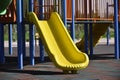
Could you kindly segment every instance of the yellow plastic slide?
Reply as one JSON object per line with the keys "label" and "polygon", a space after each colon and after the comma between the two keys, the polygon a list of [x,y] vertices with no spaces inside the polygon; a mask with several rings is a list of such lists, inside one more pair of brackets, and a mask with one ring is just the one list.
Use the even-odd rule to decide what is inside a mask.
{"label": "yellow plastic slide", "polygon": [[[92,34],[93,38],[93,42],[91,43],[93,43],[93,47],[97,44],[102,35],[104,35],[110,24],[107,24],[97,23],[93,25]],[[84,36],[81,41],[77,42],[76,45],[80,51],[81,50],[82,52],[86,51],[83,49],[85,49],[84,42],[85,41],[84,38]],[[88,42],[90,38],[90,33],[88,36]]]}
{"label": "yellow plastic slide", "polygon": [[37,15],[36,17],[35,13],[31,12],[28,15],[28,17],[29,21],[35,24],[36,26],[36,28],[40,36],[40,38],[41,38],[45,48],[51,60],[52,60],[56,67],[58,67],[58,68],[63,70],[63,72],[68,73],[69,73],[70,70],[72,73],[76,73],[78,71],[76,70],[82,69],[87,67],[89,63],[89,59],[87,55],[84,53],[78,50],[78,49],[72,40],[61,19],[57,13],[55,12],[52,13],[50,19],[48,20],[38,20]]}

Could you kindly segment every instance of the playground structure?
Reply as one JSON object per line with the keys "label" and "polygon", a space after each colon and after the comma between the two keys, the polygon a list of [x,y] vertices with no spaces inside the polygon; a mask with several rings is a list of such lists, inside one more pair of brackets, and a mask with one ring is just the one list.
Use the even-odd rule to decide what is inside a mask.
{"label": "playground structure", "polygon": [[[0,16],[1,29],[0,30],[0,48],[1,52],[0,57],[0,63],[5,63],[4,50],[3,28],[3,23],[6,24],[10,24],[15,23],[17,24],[17,28],[18,34],[17,32],[18,40],[18,68],[23,69],[23,58],[25,54],[25,39],[24,37],[25,33],[24,24],[28,24],[29,23],[24,21],[27,21],[23,19],[25,19],[25,14],[29,12],[35,12],[39,18],[40,19],[44,19],[46,20],[50,18],[50,14],[54,11],[59,13],[62,17],[62,18],[65,25],[66,27],[67,23],[71,25],[71,36],[73,39],[74,41],[75,37],[75,24],[84,24],[85,27],[84,28],[85,32],[84,39],[82,39],[82,44],[86,45],[85,46],[81,46],[86,50],[83,50],[84,52],[88,54],[88,48],[90,48],[90,56],[94,55],[93,54],[93,43],[94,43],[92,39],[94,39],[91,32],[92,32],[92,24],[96,24],[97,25],[96,23],[103,24],[109,24],[114,23],[115,33],[115,58],[118,59],[119,59],[119,39],[118,16],[118,1],[116,0],[74,0],[48,0],[30,0],[25,2],[24,5],[26,5],[24,9],[23,8],[23,4],[23,0],[12,0],[14,1],[10,4],[12,5],[14,2],[14,10],[11,11],[11,16],[5,16],[10,14],[9,13],[9,12],[3,16],[4,15]],[[30,64],[32,65],[36,64],[34,62],[34,27],[31,23],[30,26]],[[44,56],[43,47],[44,46],[40,45],[40,60],[43,61],[44,61]],[[9,17],[11,17],[13,21],[11,21],[7,19]],[[101,11],[101,6],[104,4],[105,5]],[[98,39],[95,41],[97,42],[102,34],[100,34]],[[88,23],[89,25],[89,35],[88,32]],[[24,13],[24,11],[27,11],[28,9],[28,12]],[[9,6],[8,9],[9,10],[11,6]],[[88,39],[89,41],[89,47],[88,44]],[[114,16],[114,20],[113,22],[113,18]],[[5,20],[1,19],[4,18]],[[97,31],[99,29],[98,27]],[[10,43],[12,42],[10,41],[9,41]],[[108,9],[111,8],[110,10]],[[114,8],[113,6],[114,4]],[[76,57],[75,55],[74,57]],[[119,1],[120,3],[120,0]],[[73,6],[70,6],[71,5]]]}

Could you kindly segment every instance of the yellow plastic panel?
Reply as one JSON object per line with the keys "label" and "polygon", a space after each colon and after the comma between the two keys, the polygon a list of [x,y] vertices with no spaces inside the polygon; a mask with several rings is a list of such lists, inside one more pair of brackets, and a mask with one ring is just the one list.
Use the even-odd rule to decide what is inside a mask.
{"label": "yellow plastic panel", "polygon": [[[104,35],[110,24],[97,23],[93,25],[92,33],[93,39],[93,47],[97,44],[102,35]],[[84,36],[81,41],[77,42],[76,45],[79,49],[80,50],[83,52],[85,51],[84,48]],[[90,39],[90,33],[88,36],[89,38],[87,39]]]}

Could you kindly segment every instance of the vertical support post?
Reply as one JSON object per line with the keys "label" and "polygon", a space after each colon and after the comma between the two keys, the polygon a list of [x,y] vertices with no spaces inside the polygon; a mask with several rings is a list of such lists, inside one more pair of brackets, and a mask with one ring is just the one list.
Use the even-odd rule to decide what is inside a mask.
{"label": "vertical support post", "polygon": [[[119,29],[120,25],[120,16],[118,18],[119,23],[118,21],[118,23],[119,33],[118,31],[119,35],[119,51],[120,49],[120,27]],[[120,15],[120,4],[120,0],[118,0],[118,15]],[[120,60],[120,50],[119,52],[119,56],[118,54]]]}
{"label": "vertical support post", "polygon": [[107,46],[109,46],[110,42],[109,44],[110,34],[110,29],[109,26],[106,33],[107,39]]}
{"label": "vertical support post", "polygon": [[29,33],[30,41],[30,63],[31,65],[35,65],[35,61],[34,57],[35,53],[34,55],[35,51],[34,44],[34,26],[35,25],[31,24],[29,26],[29,31],[30,35]]}
{"label": "vertical support post", "polygon": [[115,58],[118,59],[119,59],[119,32],[118,19],[118,0],[114,0],[114,24],[115,38]]}
{"label": "vertical support post", "polygon": [[9,38],[9,54],[12,55],[12,24],[9,24],[8,29],[9,27],[8,31],[10,32],[8,32]]}
{"label": "vertical support post", "polygon": [[71,32],[71,36],[74,42],[75,38],[75,23],[74,25],[75,19],[75,0],[72,0],[72,5],[71,3],[72,7],[72,21]]}
{"label": "vertical support post", "polygon": [[[39,39],[40,52],[40,62],[44,62],[44,47],[41,39]],[[39,9],[39,13],[43,13],[43,7],[40,7]],[[43,0],[39,0],[39,5],[43,5]],[[41,15],[39,15],[39,19],[43,19],[43,14]]]}
{"label": "vertical support post", "polygon": [[40,52],[40,62],[44,62],[44,47],[41,39],[39,39]]}
{"label": "vertical support post", "polygon": [[23,56],[25,59],[26,55],[26,47],[25,34],[25,24],[23,24],[22,27],[22,38],[23,36],[22,41],[23,52]]}
{"label": "vertical support post", "polygon": [[[89,48],[90,46],[90,57],[94,56],[93,55],[93,40],[92,29],[93,27],[91,26],[93,26],[91,22],[89,25],[89,30],[90,42],[89,41],[90,45]],[[89,9],[90,19],[92,16],[92,1],[90,0],[89,3]]]}
{"label": "vertical support post", "polygon": [[[118,26],[119,30],[118,29],[119,36],[120,34],[120,30],[119,25],[120,27],[120,22],[118,22]],[[119,37],[119,43],[118,41],[119,45],[119,49],[120,51],[120,35]],[[119,50],[119,54],[115,57],[119,56],[119,58],[116,59],[120,59],[120,52]]]}
{"label": "vertical support post", "polygon": [[0,63],[3,64],[5,63],[4,50],[4,25],[2,24],[0,24]]}
{"label": "vertical support post", "polygon": [[39,5],[40,5],[39,9],[39,13],[41,13],[41,15],[39,15],[39,19],[43,19],[44,18],[43,15],[43,8],[45,8],[41,5],[43,5],[43,0],[39,0]]}
{"label": "vertical support post", "polygon": [[[84,29],[85,41],[85,51],[88,55],[88,24],[86,22],[84,25]],[[87,18],[87,0],[84,0],[84,10],[85,18]]]}
{"label": "vertical support post", "polygon": [[67,9],[66,8],[67,4],[66,0],[61,0],[62,2],[61,1],[62,5],[62,9],[63,15],[62,13],[64,25],[67,27],[67,18],[66,20],[67,16]]}
{"label": "vertical support post", "polygon": [[[106,33],[107,39],[107,46],[109,46],[110,33],[109,26]],[[107,10],[106,15],[108,19],[108,11],[109,7],[108,9],[109,6],[107,1],[106,10],[106,12]]]}
{"label": "vertical support post", "polygon": [[[25,34],[25,24],[23,22],[22,27],[22,35],[23,39],[22,37],[22,42],[23,54],[24,59],[26,56],[26,47]],[[24,1],[22,0],[22,6],[21,4],[22,12],[22,21],[24,18],[24,14],[23,10],[24,4],[23,6]]]}
{"label": "vertical support post", "polygon": [[89,48],[90,46],[90,57],[94,56],[93,55],[93,33],[92,35],[93,24],[91,22],[89,25],[89,30],[90,42],[89,42],[90,44]]}
{"label": "vertical support post", "polygon": [[[31,24],[29,26],[29,30],[30,36],[29,34],[30,40],[30,64],[33,65],[35,64],[34,56],[35,54],[33,53],[35,53],[34,40],[34,26],[35,25]],[[33,6],[34,0],[29,0],[29,11],[32,12],[33,12]]]}
{"label": "vertical support post", "polygon": [[18,67],[19,69],[23,69],[23,54],[22,41],[22,8],[21,10],[22,6],[22,0],[17,0],[16,2],[17,12],[16,10],[17,14],[17,31],[18,41],[17,45],[18,43]]}

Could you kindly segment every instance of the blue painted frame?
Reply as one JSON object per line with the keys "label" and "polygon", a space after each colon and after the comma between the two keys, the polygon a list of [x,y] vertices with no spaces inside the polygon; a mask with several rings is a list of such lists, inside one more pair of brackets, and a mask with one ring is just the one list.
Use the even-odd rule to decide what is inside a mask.
{"label": "blue painted frame", "polygon": [[[41,39],[39,39],[39,43],[40,51],[40,62],[44,62],[44,47]],[[43,14],[43,10],[42,6],[39,10],[40,11],[38,12]],[[39,5],[43,5],[43,0],[39,0]],[[39,15],[39,19],[42,20],[43,19],[43,15]]]}
{"label": "blue painted frame", "polygon": [[17,9],[16,13],[17,11],[17,34],[18,38],[17,36],[18,43],[17,41],[18,49],[18,67],[19,69],[23,69],[23,53],[22,40],[22,15],[23,17],[22,12],[22,0],[16,0],[16,5]]}
{"label": "blue painted frame", "polygon": [[3,64],[5,63],[4,50],[4,25],[2,24],[0,24],[0,63]]}
{"label": "blue painted frame", "polygon": [[[30,63],[31,65],[35,65],[35,59],[34,58],[35,52],[34,39],[34,26],[35,25],[31,24],[29,26],[29,30],[30,36],[29,34],[30,40]],[[34,5],[33,7],[34,0],[29,0],[29,12],[33,12],[33,9]]]}
{"label": "blue painted frame", "polygon": [[114,28],[115,34],[114,32],[115,36],[115,58],[118,59],[119,59],[119,53],[120,55],[119,50],[120,45],[119,44],[119,31],[118,18],[118,0],[114,0]]}
{"label": "blue painted frame", "polygon": [[10,24],[8,25],[8,29],[9,41],[9,53],[11,56],[13,52],[12,49],[12,24]]}

